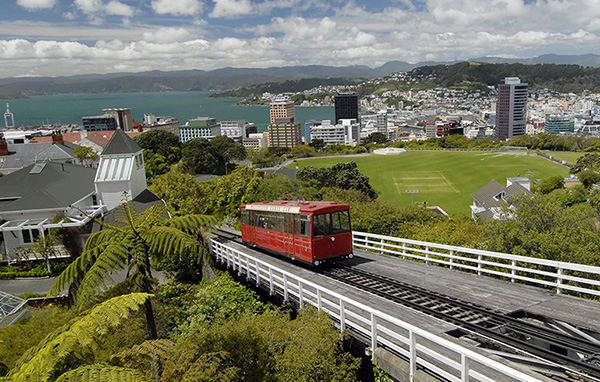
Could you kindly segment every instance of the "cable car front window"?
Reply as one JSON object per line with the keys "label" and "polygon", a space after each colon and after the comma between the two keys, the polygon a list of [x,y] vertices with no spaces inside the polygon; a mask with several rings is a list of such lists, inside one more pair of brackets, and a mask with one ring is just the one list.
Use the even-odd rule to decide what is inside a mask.
{"label": "cable car front window", "polygon": [[330,214],[322,214],[320,215],[314,215],[314,236],[325,236],[331,234],[331,221]]}
{"label": "cable car front window", "polygon": [[339,233],[348,232],[350,229],[350,222],[349,215],[348,211],[340,211],[332,213],[332,221],[333,233]]}

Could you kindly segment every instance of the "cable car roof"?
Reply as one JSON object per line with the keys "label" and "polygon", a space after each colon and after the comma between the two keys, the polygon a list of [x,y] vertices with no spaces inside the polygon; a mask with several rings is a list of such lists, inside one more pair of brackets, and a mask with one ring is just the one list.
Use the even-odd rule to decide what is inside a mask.
{"label": "cable car roof", "polygon": [[324,202],[280,201],[272,201],[274,202],[262,201],[264,202],[250,203],[240,207],[243,209],[258,211],[265,211],[285,213],[294,213],[292,214],[304,213],[327,212],[349,210],[349,204],[339,204],[335,202]]}

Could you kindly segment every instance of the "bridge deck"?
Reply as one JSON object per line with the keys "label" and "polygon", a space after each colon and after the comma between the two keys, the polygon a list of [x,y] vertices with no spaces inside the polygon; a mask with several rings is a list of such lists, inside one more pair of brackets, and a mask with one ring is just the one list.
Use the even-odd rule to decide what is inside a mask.
{"label": "bridge deck", "polygon": [[[291,272],[299,276],[366,305],[375,307],[379,310],[421,328],[469,348],[474,351],[519,370],[529,372],[527,368],[510,362],[503,358],[490,353],[483,349],[475,346],[470,342],[450,336],[447,332],[454,330],[457,326],[400,305],[378,296],[368,294],[355,288],[317,273],[311,268],[284,258],[269,255],[262,252],[253,250],[247,247],[232,241],[226,241],[227,245],[245,252],[262,261],[266,262],[286,271]],[[359,257],[348,261],[357,264],[361,267],[379,270],[383,273],[386,268],[390,277],[403,278],[404,273],[394,272],[405,264],[411,264],[409,262],[384,256],[380,256],[362,252]],[[502,381],[508,380],[503,376],[497,373],[493,380]],[[542,380],[547,380],[539,374],[535,376]],[[440,348],[440,354],[445,354],[445,350]],[[407,268],[406,272],[411,273]]]}
{"label": "bridge deck", "polygon": [[540,288],[469,273],[384,255],[359,250],[355,250],[356,257],[351,260],[345,260],[344,263],[366,271],[371,272],[452,297],[493,309],[500,312],[509,313],[521,310],[565,322],[578,327],[591,330],[600,333],[600,303],[585,299],[562,295],[558,295],[551,291]]}

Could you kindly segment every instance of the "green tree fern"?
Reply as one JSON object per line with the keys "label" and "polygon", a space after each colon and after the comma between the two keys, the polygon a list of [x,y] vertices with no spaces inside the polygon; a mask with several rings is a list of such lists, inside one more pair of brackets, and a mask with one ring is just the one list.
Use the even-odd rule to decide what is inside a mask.
{"label": "green tree fern", "polygon": [[111,382],[146,382],[146,380],[138,370],[119,367],[100,365],[86,365],[70,371],[60,376],[55,382],[98,382],[102,381]]}
{"label": "green tree fern", "polygon": [[112,329],[121,325],[139,309],[152,295],[141,293],[135,293],[112,298],[96,306],[85,315],[77,317],[67,324],[48,335],[45,339],[22,355],[9,375],[13,382],[30,381],[43,382],[53,380],[67,370],[70,366],[78,364],[90,356],[94,349],[99,346],[99,342],[109,334]]}
{"label": "green tree fern", "polygon": [[[48,295],[56,295],[67,289],[71,298],[80,306],[86,306],[95,300],[98,294],[113,283],[112,274],[127,268],[127,277],[126,281],[130,283],[132,291],[149,293],[152,289],[152,266],[174,273],[181,278],[202,278],[202,269],[207,267],[209,257],[201,232],[216,223],[213,217],[202,215],[194,215],[182,216],[169,219],[165,207],[161,204],[157,204],[136,215],[129,203],[124,203],[114,215],[123,215],[120,223],[109,224],[100,222],[104,229],[91,235],[86,242],[82,254],[58,277]],[[157,337],[151,303],[149,299],[145,303],[146,316],[150,337],[154,339]]]}

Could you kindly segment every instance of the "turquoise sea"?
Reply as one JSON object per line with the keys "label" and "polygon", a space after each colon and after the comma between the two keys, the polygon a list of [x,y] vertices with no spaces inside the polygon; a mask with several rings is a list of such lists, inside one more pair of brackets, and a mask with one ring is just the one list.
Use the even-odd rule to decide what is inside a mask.
{"label": "turquoise sea", "polygon": [[[27,126],[45,124],[76,124],[81,125],[81,118],[85,116],[102,114],[102,108],[130,107],[135,120],[142,122],[144,113],[175,116],[182,125],[189,119],[200,116],[213,117],[219,121],[245,119],[256,124],[260,132],[264,131],[269,123],[269,107],[253,106],[239,106],[235,105],[241,98],[209,98],[210,92],[204,91],[187,92],[118,93],[39,96],[23,99],[11,100],[10,105],[11,111],[14,115],[16,126]],[[312,119],[320,120],[327,119],[334,120],[334,107],[296,107],[297,120],[302,124],[306,121]],[[4,104],[0,104],[1,115],[4,111]],[[3,120],[0,124],[3,128]]]}

